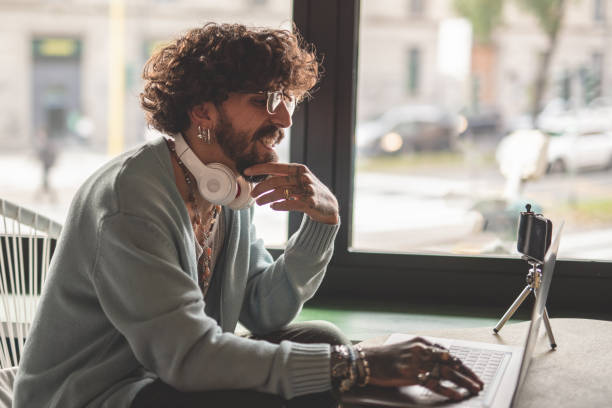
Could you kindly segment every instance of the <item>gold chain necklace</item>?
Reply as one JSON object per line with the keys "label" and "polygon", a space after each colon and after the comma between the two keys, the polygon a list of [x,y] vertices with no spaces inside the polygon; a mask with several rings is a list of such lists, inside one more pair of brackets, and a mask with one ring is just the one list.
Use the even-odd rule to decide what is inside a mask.
{"label": "gold chain necklace", "polygon": [[190,204],[195,215],[192,221],[192,227],[194,231],[194,235],[203,250],[200,260],[198,260],[198,284],[204,296],[210,284],[212,273],[211,269],[212,255],[212,248],[209,239],[221,209],[221,205],[215,205],[207,215],[205,222],[203,223],[200,216],[200,212],[197,203],[195,186],[190,173],[185,165],[177,154],[174,142],[169,139],[165,139],[169,149],[174,155],[183,173],[189,189],[188,198],[188,203]]}

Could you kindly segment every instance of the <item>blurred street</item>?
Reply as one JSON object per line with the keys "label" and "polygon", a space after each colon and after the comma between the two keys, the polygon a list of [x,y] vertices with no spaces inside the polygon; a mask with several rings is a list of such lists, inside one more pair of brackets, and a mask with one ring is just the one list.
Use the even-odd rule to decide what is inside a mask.
{"label": "blurred street", "polygon": [[[2,198],[24,207],[32,209],[54,220],[63,224],[73,197],[80,186],[92,173],[106,162],[112,158],[108,155],[94,152],[88,149],[72,148],[61,153],[49,176],[50,194],[42,191],[42,166],[34,153],[22,153],[0,154],[0,194]],[[287,214],[274,212],[267,206],[259,208],[256,212],[255,221],[258,233],[269,246],[282,246],[287,240]]]}
{"label": "blurred street", "polygon": [[[450,253],[472,255],[484,253],[515,256],[515,236],[498,230],[485,230],[486,215],[474,209],[476,201],[494,200],[502,195],[505,179],[493,168],[472,175],[469,168],[459,166],[425,174],[407,170],[402,173],[357,172],[355,185],[354,232],[353,247],[359,249],[408,252]],[[41,192],[41,165],[33,154],[0,154],[0,189],[2,197],[23,206],[36,209],[47,216],[63,224],[71,200],[77,189],[96,169],[109,159],[107,155],[75,148],[62,152],[50,173],[51,194]],[[567,218],[560,209],[566,203],[581,197],[600,197],[609,199],[612,189],[612,178],[609,171],[547,175],[527,184],[524,193],[527,198],[533,197],[544,210],[544,214],[555,222],[565,217],[566,223],[560,251],[562,257],[601,259],[612,259],[612,226],[609,221],[598,224],[594,221],[579,222]],[[286,215],[272,211],[266,206],[256,210],[256,225],[260,236],[271,246],[281,246],[286,240]],[[516,224],[518,213],[505,215],[510,226]]]}
{"label": "blurred street", "polygon": [[[516,236],[507,232],[500,233],[499,228],[492,231],[484,230],[486,218],[505,218],[507,224],[516,225],[520,208],[512,213],[484,214],[474,209],[476,202],[496,202],[502,196],[505,180],[497,171],[485,171],[471,176],[457,169],[443,174],[416,176],[381,173],[359,173],[355,184],[354,235],[353,247],[358,249],[461,254],[470,255],[487,253],[492,254],[516,254]],[[599,223],[595,220],[570,219],[566,206],[580,197],[599,197],[603,199],[611,199],[612,179],[609,171],[565,175],[545,175],[539,180],[527,183],[523,195],[525,199],[542,207],[545,216],[555,223],[564,220],[565,225],[560,248],[560,256],[570,258],[612,259],[612,223],[608,221]],[[373,213],[387,215],[383,217],[364,216]],[[573,179],[568,183],[568,176]]]}
{"label": "blurred street", "polygon": [[71,201],[79,186],[98,168],[110,158],[104,154],[96,153],[89,150],[73,149],[60,152],[57,161],[50,171],[49,179],[50,193],[42,192],[42,165],[34,153],[22,153],[0,154],[0,191],[3,198],[25,207],[35,209],[40,213],[63,224]]}

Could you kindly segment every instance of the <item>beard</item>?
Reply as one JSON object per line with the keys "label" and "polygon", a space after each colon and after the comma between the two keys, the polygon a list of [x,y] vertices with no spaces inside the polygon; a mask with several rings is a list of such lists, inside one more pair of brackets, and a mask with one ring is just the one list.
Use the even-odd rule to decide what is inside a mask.
{"label": "beard", "polygon": [[262,175],[248,176],[244,174],[244,170],[254,165],[278,161],[278,155],[273,151],[267,151],[263,154],[259,153],[256,142],[267,136],[275,135],[277,145],[284,137],[284,133],[283,129],[271,125],[260,128],[251,136],[248,132],[240,132],[235,130],[230,122],[224,112],[220,110],[219,122],[214,130],[216,139],[225,155],[233,161],[239,174],[247,181],[253,183],[257,183],[266,179],[269,175]]}

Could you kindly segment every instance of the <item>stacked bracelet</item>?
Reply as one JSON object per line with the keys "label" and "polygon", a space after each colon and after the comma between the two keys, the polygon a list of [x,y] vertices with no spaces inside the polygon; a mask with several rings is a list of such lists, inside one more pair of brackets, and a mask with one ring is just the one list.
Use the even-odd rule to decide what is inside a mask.
{"label": "stacked bracelet", "polygon": [[371,376],[371,372],[368,361],[365,354],[361,346],[357,345],[355,348],[358,354],[358,358],[356,363],[359,376],[359,381],[356,383],[361,387],[365,387],[369,383]]}
{"label": "stacked bracelet", "polygon": [[341,392],[345,392],[349,390],[356,384],[362,387],[366,386],[369,382],[371,377],[371,371],[364,350],[359,346],[354,347],[343,345],[338,345],[331,348],[331,372],[332,384],[334,388]]}
{"label": "stacked bracelet", "polygon": [[346,392],[355,384],[357,375],[356,361],[356,353],[352,347],[344,345],[339,345],[331,347],[331,371],[332,383],[334,387],[341,392]]}

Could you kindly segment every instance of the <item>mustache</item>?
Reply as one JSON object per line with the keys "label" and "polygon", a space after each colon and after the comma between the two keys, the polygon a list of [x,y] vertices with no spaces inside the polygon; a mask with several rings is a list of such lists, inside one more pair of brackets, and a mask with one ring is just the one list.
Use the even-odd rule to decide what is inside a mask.
{"label": "mustache", "polygon": [[262,128],[257,131],[253,136],[253,140],[256,141],[269,136],[274,136],[276,140],[276,144],[279,144],[284,138],[285,134],[283,129],[273,125],[269,125]]}

